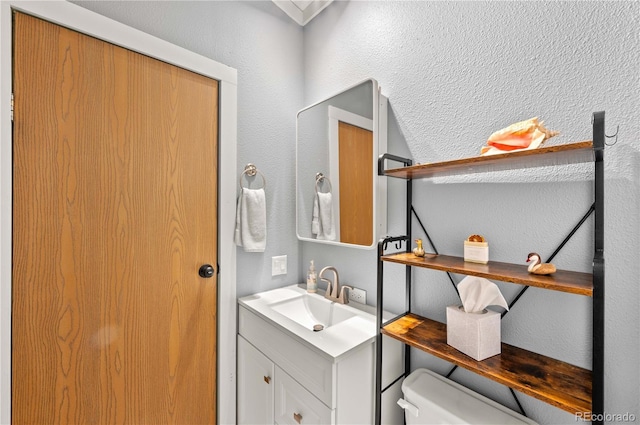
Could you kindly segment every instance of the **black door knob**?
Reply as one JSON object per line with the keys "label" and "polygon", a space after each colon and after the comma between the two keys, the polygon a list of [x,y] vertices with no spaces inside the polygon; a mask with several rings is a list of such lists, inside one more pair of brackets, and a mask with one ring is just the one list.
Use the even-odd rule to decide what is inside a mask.
{"label": "black door knob", "polygon": [[200,267],[199,271],[199,275],[204,278],[211,278],[214,274],[215,270],[214,270],[213,266],[209,265],[210,264],[205,264]]}

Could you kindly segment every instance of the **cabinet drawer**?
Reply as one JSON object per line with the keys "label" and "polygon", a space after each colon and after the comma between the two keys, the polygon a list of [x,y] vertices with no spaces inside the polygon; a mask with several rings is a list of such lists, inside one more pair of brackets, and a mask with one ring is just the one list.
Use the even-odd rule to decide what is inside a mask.
{"label": "cabinet drawer", "polygon": [[290,335],[286,334],[245,308],[240,305],[239,312],[239,333],[299,383],[314,394],[325,404],[331,408],[335,408],[333,385],[333,363],[317,351],[296,340]]}
{"label": "cabinet drawer", "polygon": [[332,410],[325,405],[312,394],[294,380],[280,368],[276,367],[275,419],[276,424],[281,425],[316,424],[325,424],[330,425],[332,422]]}

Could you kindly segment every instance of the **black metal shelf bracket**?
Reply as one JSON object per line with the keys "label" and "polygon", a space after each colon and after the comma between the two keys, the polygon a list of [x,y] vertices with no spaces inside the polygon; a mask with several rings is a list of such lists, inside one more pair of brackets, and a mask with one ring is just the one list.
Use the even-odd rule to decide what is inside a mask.
{"label": "black metal shelf bracket", "polygon": [[413,165],[413,161],[410,159],[387,153],[379,155],[378,162],[378,176],[384,176],[386,170],[384,166],[385,160],[391,160],[402,163],[405,167]]}
{"label": "black metal shelf bracket", "polygon": [[593,275],[593,313],[592,317],[593,323],[592,350],[592,417],[597,419],[593,423],[603,424],[604,412],[604,344],[605,322],[605,285],[604,232],[604,160],[605,138],[605,111],[593,113],[593,139],[595,159],[595,180],[594,184],[595,212]]}
{"label": "black metal shelf bracket", "polygon": [[[406,251],[410,251],[409,236],[403,236],[391,237],[389,236],[379,240],[377,250],[377,284],[376,321],[376,350],[375,389],[375,425],[381,425],[381,419],[382,393],[404,376],[407,374],[407,350],[405,346],[405,374],[400,376],[390,385],[383,389],[382,386],[382,357],[383,353],[382,346],[383,345],[381,329],[383,325],[383,283],[384,263],[381,259],[385,252],[389,243],[406,242]],[[406,268],[406,280],[410,285],[410,270],[408,266]],[[407,295],[406,303],[410,303],[410,295]]]}

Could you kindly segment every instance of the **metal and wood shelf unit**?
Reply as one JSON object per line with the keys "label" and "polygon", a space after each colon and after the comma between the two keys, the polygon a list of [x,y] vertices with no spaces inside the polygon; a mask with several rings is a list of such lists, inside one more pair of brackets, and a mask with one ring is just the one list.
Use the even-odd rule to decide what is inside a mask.
{"label": "metal and wood shelf unit", "polygon": [[[376,371],[376,425],[380,424],[381,416],[382,381],[382,335],[388,336],[454,364],[454,368],[461,367],[509,387],[518,405],[524,413],[514,389],[569,412],[584,414],[591,411],[593,418],[602,418],[604,411],[604,215],[604,149],[605,145],[604,112],[595,112],[593,116],[593,141],[584,141],[517,152],[434,163],[413,165],[410,160],[387,154],[382,155],[379,160],[379,175],[407,179],[406,236],[390,237],[381,240],[378,245],[377,295],[378,325]],[[435,251],[433,243],[412,206],[412,179],[446,176],[589,162],[594,162],[594,202],[585,214],[547,261],[551,261],[590,215],[594,214],[594,253],[592,273],[559,270],[551,276],[529,275],[526,266],[490,261],[487,265],[465,262],[463,258],[429,253],[422,258],[414,256],[410,251],[412,213],[416,217]],[[592,369],[587,369],[503,343],[501,354],[479,362],[465,355],[447,344],[445,324],[411,313],[411,267],[420,267],[447,272],[455,288],[451,273],[476,276],[525,286],[510,304],[511,308],[530,286],[591,297],[593,306],[592,325]],[[388,262],[406,265],[406,313],[383,323],[383,266]],[[384,255],[389,243],[406,243],[406,252]],[[386,159],[404,163],[402,168],[384,169]],[[405,352],[405,377],[410,371],[408,348]]]}

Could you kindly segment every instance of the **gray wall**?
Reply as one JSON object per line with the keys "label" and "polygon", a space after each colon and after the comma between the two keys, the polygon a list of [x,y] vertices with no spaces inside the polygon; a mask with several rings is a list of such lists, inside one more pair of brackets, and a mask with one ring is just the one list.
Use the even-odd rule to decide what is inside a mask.
{"label": "gray wall", "polygon": [[[369,303],[375,302],[375,252],[298,242],[295,236],[294,163],[295,114],[299,109],[368,77],[377,78],[389,100],[389,152],[412,156],[416,162],[437,161],[475,155],[490,133],[518,120],[538,115],[551,128],[563,132],[553,143],[591,139],[590,113],[606,109],[608,134],[620,125],[618,144],[606,150],[606,208],[605,253],[607,261],[606,412],[640,414],[639,327],[640,322],[638,284],[640,181],[638,126],[640,42],[638,38],[640,4],[629,2],[334,2],[302,30],[270,2],[75,2],[82,6],[238,69],[238,170],[251,161],[267,176],[268,240],[265,254],[238,253],[238,296],[302,281],[309,259],[315,259],[317,266],[337,265],[343,280],[368,290]],[[588,167],[571,167],[561,170],[503,173],[414,184],[416,207],[441,253],[460,254],[463,240],[470,233],[482,233],[489,239],[492,260],[524,262],[527,252],[536,250],[546,257],[592,203]],[[531,288],[503,322],[503,334],[506,341],[587,367],[590,361],[590,299]],[[444,321],[444,306],[458,302],[449,283],[441,273],[417,271],[415,301],[419,313]],[[558,267],[586,271],[590,269],[592,219],[555,260]],[[576,423],[573,416],[523,395],[524,408],[540,423]],[[452,377],[514,408],[506,388],[458,370]],[[402,182],[389,181],[389,234],[403,234]],[[289,274],[271,278],[271,256],[288,254]],[[447,372],[449,364],[416,353],[413,364]],[[516,285],[500,286],[508,300],[515,295]],[[390,280],[402,272],[387,267]]]}
{"label": "gray wall", "polygon": [[[366,77],[376,77],[389,101],[390,153],[410,153],[417,164],[476,155],[490,133],[518,120],[539,116],[549,127],[563,133],[548,143],[558,143],[591,139],[591,112],[605,109],[608,135],[620,125],[618,143],[606,150],[605,254],[606,258],[606,409],[608,413],[631,413],[640,418],[639,323],[638,268],[640,215],[639,109],[640,3],[622,2],[335,2],[304,28],[305,102],[309,103]],[[414,204],[441,254],[462,255],[462,241],[471,233],[481,233],[489,239],[491,259],[524,264],[529,251],[537,251],[547,258],[593,202],[590,167],[574,166],[565,168],[510,172],[414,182]],[[503,338],[506,342],[590,368],[591,299],[532,288],[503,320]],[[319,267],[330,263],[338,266],[344,281],[366,288],[371,299],[375,289],[375,252],[329,248],[302,242],[301,262],[314,258]],[[429,318],[445,321],[445,306],[459,302],[445,273],[414,270],[414,302],[416,310]],[[589,220],[553,262],[569,270],[591,270],[593,218]],[[460,369],[451,377],[517,410],[507,389]],[[542,423],[575,423],[575,417],[522,394],[521,400],[529,416]],[[389,234],[403,234],[403,197],[390,188]],[[427,366],[445,374],[451,365],[414,350],[413,367]],[[386,266],[388,285],[401,289],[402,266]],[[514,298],[518,285],[499,284],[507,300]],[[414,222],[414,238],[423,236]]]}

